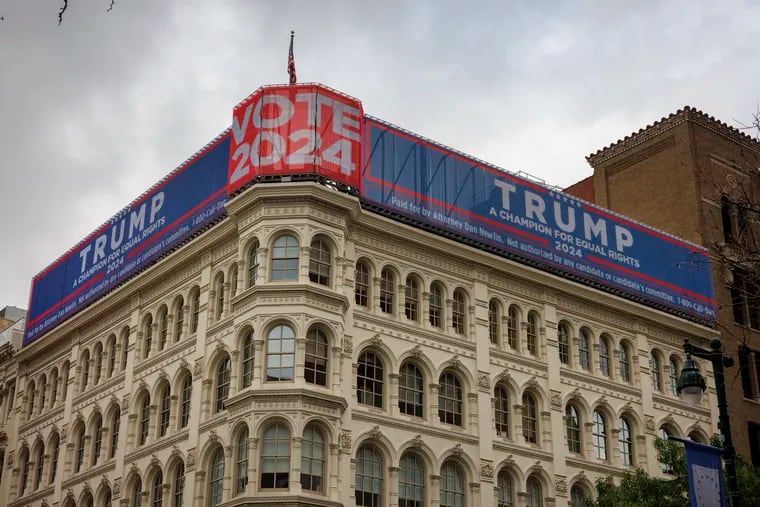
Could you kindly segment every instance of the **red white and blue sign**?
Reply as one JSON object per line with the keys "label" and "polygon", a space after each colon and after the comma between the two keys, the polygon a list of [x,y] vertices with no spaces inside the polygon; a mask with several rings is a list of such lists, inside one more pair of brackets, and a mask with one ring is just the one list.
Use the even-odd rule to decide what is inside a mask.
{"label": "red white and blue sign", "polygon": [[715,320],[716,311],[709,255],[706,250],[622,217],[561,192],[517,176],[368,116],[365,121],[365,166],[363,170],[361,196],[376,211],[393,216],[402,216],[419,225],[458,239],[484,246],[498,253],[620,293],[705,320]]}
{"label": "red white and blue sign", "polygon": [[32,280],[26,331],[23,344],[27,345],[186,241],[223,216],[227,193],[227,173],[230,138],[228,130],[218,137],[148,191],[125,208]]}

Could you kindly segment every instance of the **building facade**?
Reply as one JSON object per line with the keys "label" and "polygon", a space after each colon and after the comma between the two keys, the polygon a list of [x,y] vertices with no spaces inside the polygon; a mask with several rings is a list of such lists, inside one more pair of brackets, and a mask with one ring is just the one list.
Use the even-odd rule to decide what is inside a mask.
{"label": "building facade", "polygon": [[[214,506],[218,505],[349,506],[573,506],[594,492],[593,480],[639,466],[656,475],[664,474],[653,447],[655,437],[666,433],[705,441],[716,431],[713,390],[696,409],[679,401],[674,386],[685,335],[703,346],[713,330],[654,309],[417,229],[362,209],[357,198],[316,183],[255,184],[227,203],[226,219],[31,344],[0,361],[2,456],[0,495],[11,506]],[[708,364],[701,367],[713,386]]]}
{"label": "building facade", "polygon": [[759,248],[756,210],[760,197],[760,142],[694,108],[685,108],[587,157],[594,171],[592,176],[567,189],[569,193],[709,248],[714,258],[714,281],[718,310],[717,328],[727,354],[734,358],[736,368],[727,369],[727,392],[733,441],[738,453],[756,466],[760,466],[760,302],[755,259]]}

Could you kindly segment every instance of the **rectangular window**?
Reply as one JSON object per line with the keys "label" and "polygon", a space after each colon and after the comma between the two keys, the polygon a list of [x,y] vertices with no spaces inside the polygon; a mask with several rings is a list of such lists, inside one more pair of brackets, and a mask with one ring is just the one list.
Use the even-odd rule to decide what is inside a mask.
{"label": "rectangular window", "polygon": [[751,460],[754,467],[760,467],[760,424],[750,422],[748,425],[748,432],[750,451]]}
{"label": "rectangular window", "polygon": [[750,362],[750,353],[747,348],[741,347],[739,354],[739,362],[742,385],[743,397],[749,399],[754,399],[752,374]]}

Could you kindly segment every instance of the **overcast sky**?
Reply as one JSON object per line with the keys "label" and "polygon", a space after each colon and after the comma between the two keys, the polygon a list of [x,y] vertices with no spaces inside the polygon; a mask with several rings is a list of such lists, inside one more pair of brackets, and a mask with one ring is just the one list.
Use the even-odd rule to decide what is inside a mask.
{"label": "overcast sky", "polygon": [[757,39],[760,15],[759,2],[637,1],[558,2],[522,1],[267,1],[117,0],[111,12],[106,12],[110,0],[72,0],[60,28],[57,23],[58,0],[0,0],[0,101],[0,305],[27,306],[30,278],[231,124],[232,107],[260,85],[285,82],[289,31],[296,30],[295,55],[299,81],[318,81],[361,99],[366,112],[513,171],[525,171],[554,185],[566,186],[591,174],[585,156],[688,104],[729,123],[748,122],[760,99]]}

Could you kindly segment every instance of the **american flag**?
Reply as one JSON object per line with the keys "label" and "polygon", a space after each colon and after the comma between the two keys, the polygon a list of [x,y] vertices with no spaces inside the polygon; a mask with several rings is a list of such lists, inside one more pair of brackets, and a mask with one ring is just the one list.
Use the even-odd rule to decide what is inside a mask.
{"label": "american flag", "polygon": [[293,47],[294,35],[294,31],[291,31],[290,45],[289,49],[287,70],[289,75],[289,83],[292,85],[296,84],[297,80],[296,75],[296,70],[294,58]]}

